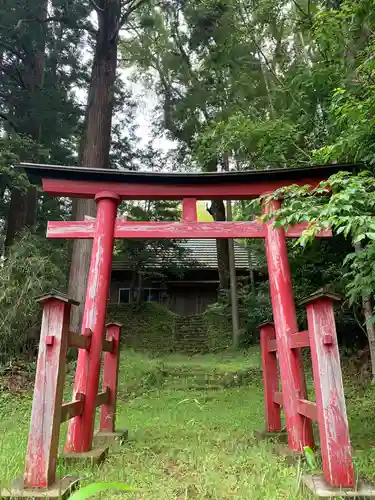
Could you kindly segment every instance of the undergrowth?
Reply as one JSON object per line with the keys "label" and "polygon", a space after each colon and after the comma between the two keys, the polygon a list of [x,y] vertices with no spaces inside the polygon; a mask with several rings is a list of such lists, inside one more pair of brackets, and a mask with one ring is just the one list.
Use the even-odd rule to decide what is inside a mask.
{"label": "undergrowth", "polygon": [[[195,356],[173,355],[158,357],[128,350],[122,351],[119,391],[117,428],[129,428],[129,439],[125,445],[113,448],[107,461],[99,468],[66,468],[59,462],[59,473],[63,475],[68,472],[83,477],[82,485],[95,481],[122,482],[138,489],[136,493],[129,493],[131,498],[162,499],[300,499],[309,497],[300,488],[301,472],[307,468],[305,463],[290,466],[274,453],[272,443],[254,441],[253,430],[264,428],[263,403],[263,392],[258,349],[240,353],[229,352]],[[29,392],[16,396],[4,390],[0,395],[0,478],[3,486],[22,473],[32,398]],[[374,481],[375,455],[373,450],[375,431],[374,402],[375,390],[372,386],[359,390],[346,380],[346,391],[356,466],[362,478]],[[119,493],[107,491],[97,498],[110,499],[118,497]],[[66,400],[70,399],[72,370],[66,385]],[[62,428],[61,445],[66,431],[65,423]]]}

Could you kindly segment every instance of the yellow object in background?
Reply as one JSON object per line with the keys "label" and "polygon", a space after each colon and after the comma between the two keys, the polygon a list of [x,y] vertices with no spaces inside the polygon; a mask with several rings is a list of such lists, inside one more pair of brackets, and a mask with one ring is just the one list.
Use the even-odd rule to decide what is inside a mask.
{"label": "yellow object in background", "polygon": [[197,218],[199,222],[213,222],[214,220],[212,216],[210,215],[206,209],[206,206],[210,204],[210,202],[208,201],[200,200],[198,201],[197,202]]}

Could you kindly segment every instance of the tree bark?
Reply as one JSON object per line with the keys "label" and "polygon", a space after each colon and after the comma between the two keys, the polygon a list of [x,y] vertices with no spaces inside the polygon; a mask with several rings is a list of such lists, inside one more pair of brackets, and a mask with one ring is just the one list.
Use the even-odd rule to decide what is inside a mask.
{"label": "tree bark", "polygon": [[[74,298],[80,302],[79,307],[72,308],[71,313],[71,319],[70,326],[73,331],[79,333],[83,314],[85,296],[88,278],[88,272],[91,260],[92,240],[81,240],[77,239],[73,241],[71,256],[71,263],[69,276],[68,295]],[[83,220],[85,215],[95,216],[96,207],[94,200],[73,200],[75,216],[74,220]]]}
{"label": "tree bark", "polygon": [[[255,283],[255,279],[253,265],[252,251],[250,246],[249,244],[249,240],[247,240],[246,245],[248,257],[249,274],[250,288],[252,294],[255,299],[256,292]],[[242,212],[244,215],[245,211],[245,201],[241,199],[241,206]],[[253,221],[253,217],[252,212],[249,219],[249,221]]]}
{"label": "tree bark", "polygon": [[[31,52],[27,52],[23,60],[25,67],[23,75],[23,80],[25,87],[25,98],[19,103],[14,112],[18,126],[18,132],[28,135],[38,144],[40,143],[42,131],[42,120],[39,107],[44,83],[45,61],[45,50],[46,42],[47,24],[43,22],[46,18],[48,9],[48,0],[35,0],[33,7],[33,12],[37,19],[41,20],[35,29],[35,33],[34,46],[25,48]],[[5,248],[8,248],[14,241],[18,233],[22,231],[26,226],[31,227],[35,224],[37,207],[37,191],[34,186],[30,186],[25,193],[16,188],[11,189],[11,200],[9,208],[5,242]],[[25,18],[29,18],[29,12],[25,13]]]}
{"label": "tree bark", "polygon": [[[375,326],[371,320],[373,313],[373,309],[372,298],[369,296],[362,296],[362,307],[365,320],[365,323],[368,340],[371,364],[372,381],[375,382]],[[361,243],[354,243],[355,252],[357,253],[361,252],[362,248]]]}
{"label": "tree bark", "polygon": [[[219,282],[220,290],[229,290],[229,260],[228,239],[216,239],[217,252],[218,268],[219,278]],[[226,216],[224,202],[221,200],[213,200],[211,203],[210,212],[215,221],[226,221]]]}
{"label": "tree bark", "polygon": [[[237,281],[235,262],[234,239],[227,239],[228,247],[228,255],[229,259],[230,279],[231,302],[232,320],[232,338],[233,346],[236,350],[239,346],[240,334],[239,313],[238,306],[237,285]],[[232,220],[232,211],[231,200],[227,200],[227,220],[230,221]]]}
{"label": "tree bark", "polygon": [[[114,103],[114,87],[116,76],[117,60],[118,29],[121,16],[121,0],[103,0],[96,2],[98,6],[98,28],[88,96],[84,128],[84,133],[81,144],[80,158],[82,167],[93,168],[108,168],[113,107]],[[69,281],[69,294],[79,301],[82,306],[72,309],[71,322],[72,330],[79,332],[82,319],[83,309],[91,256],[92,240],[76,240],[73,245]],[[86,215],[95,216],[95,204],[93,200],[75,200],[73,212],[76,220],[81,220]]]}
{"label": "tree bark", "polygon": [[5,249],[8,249],[13,243],[18,234],[24,229],[25,225],[26,216],[27,208],[27,199],[26,194],[18,189],[13,188],[11,193],[11,197],[8,214],[7,221],[7,226],[5,242]]}
{"label": "tree bark", "polygon": [[[220,291],[224,291],[229,290],[230,283],[229,282],[229,260],[228,239],[217,239],[216,242],[217,253],[219,284]],[[226,221],[226,214],[224,201],[220,200],[212,200],[211,205],[208,211],[214,219],[216,221]],[[204,171],[213,172],[217,170],[217,159],[215,158],[206,164],[203,169]]]}

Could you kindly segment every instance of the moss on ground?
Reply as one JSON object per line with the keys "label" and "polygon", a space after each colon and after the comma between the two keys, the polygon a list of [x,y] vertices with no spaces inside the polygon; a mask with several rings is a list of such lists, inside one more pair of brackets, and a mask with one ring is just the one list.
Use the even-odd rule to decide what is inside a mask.
{"label": "moss on ground", "polygon": [[108,319],[118,321],[124,325],[122,332],[123,345],[139,350],[145,350],[149,352],[160,353],[182,352],[191,354],[216,351],[225,349],[231,345],[231,323],[230,316],[224,313],[222,308],[210,308],[203,314],[187,316],[180,316],[173,313],[161,304],[148,303],[140,304],[122,304],[109,306]]}

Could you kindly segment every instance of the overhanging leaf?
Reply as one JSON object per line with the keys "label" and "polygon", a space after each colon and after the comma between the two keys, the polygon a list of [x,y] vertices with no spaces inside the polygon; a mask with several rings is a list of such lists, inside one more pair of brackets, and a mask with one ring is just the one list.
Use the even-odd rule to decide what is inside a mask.
{"label": "overhanging leaf", "polygon": [[114,491],[133,492],[137,490],[121,483],[109,483],[99,482],[97,483],[93,483],[80,489],[70,496],[70,500],[84,500],[91,497],[96,494],[111,490]]}
{"label": "overhanging leaf", "polygon": [[308,466],[311,470],[316,469],[316,462],[315,458],[314,453],[310,447],[309,446],[305,446],[304,449],[304,453],[306,461]]}

